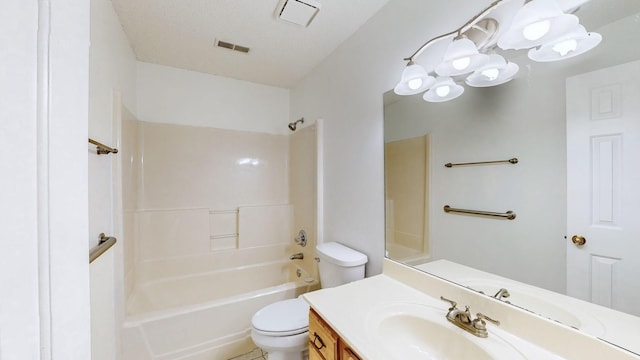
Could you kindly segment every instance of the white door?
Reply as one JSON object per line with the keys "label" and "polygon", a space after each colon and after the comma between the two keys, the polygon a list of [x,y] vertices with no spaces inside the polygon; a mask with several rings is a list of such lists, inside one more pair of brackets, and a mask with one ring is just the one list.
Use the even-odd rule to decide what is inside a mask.
{"label": "white door", "polygon": [[[567,266],[567,293],[572,296],[625,312],[640,315],[640,213],[640,61],[636,61],[575,76],[567,79]],[[586,241],[584,245],[577,245],[571,240],[575,235],[582,236]]]}

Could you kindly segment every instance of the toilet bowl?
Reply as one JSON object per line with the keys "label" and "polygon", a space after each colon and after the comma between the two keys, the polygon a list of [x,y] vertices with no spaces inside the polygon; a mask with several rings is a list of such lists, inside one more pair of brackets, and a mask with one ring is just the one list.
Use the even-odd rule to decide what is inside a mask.
{"label": "toilet bowl", "polygon": [[274,303],[267,306],[255,313],[252,319],[252,329],[251,336],[255,344],[262,349],[268,352],[270,360],[299,360],[304,359],[304,352],[307,348],[308,338],[308,321],[309,305],[301,298],[295,298]]}
{"label": "toilet bowl", "polygon": [[[256,312],[252,319],[252,327],[251,336],[255,344],[269,353],[269,360],[306,360],[308,353],[308,323],[309,305],[299,296],[298,298],[280,301],[269,305]],[[367,256],[338,243],[331,242],[318,245],[316,249],[319,259],[320,280],[324,287],[331,287],[336,286],[364,278],[364,265],[367,261]]]}

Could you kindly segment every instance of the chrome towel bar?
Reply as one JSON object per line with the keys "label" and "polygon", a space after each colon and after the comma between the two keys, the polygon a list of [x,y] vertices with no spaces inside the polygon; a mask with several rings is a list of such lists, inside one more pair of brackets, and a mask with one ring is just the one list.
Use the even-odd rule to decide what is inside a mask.
{"label": "chrome towel bar", "polygon": [[103,233],[100,234],[100,239],[97,245],[91,249],[90,248],[89,255],[89,263],[91,263],[105,252],[117,242],[117,239],[114,237],[108,237]]}
{"label": "chrome towel bar", "polygon": [[516,214],[510,210],[504,213],[490,212],[486,211],[472,210],[464,209],[452,208],[448,205],[445,205],[443,210],[447,213],[458,213],[474,215],[486,216],[490,217],[501,218],[509,220],[513,220],[516,218]]}
{"label": "chrome towel bar", "polygon": [[102,155],[100,154],[118,153],[118,149],[112,148],[90,138],[89,137],[88,142],[94,145],[96,145],[96,150],[97,154]]}
{"label": "chrome towel bar", "polygon": [[515,158],[510,158],[512,159],[504,160],[488,161],[480,162],[458,163],[449,163],[445,164],[445,167],[450,168],[456,166],[463,166],[478,165],[497,164],[508,163],[513,164],[517,164],[519,159]]}

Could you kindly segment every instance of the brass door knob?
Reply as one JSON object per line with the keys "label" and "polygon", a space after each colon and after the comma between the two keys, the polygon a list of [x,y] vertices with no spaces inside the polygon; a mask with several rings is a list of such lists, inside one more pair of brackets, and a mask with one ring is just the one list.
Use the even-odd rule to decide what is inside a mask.
{"label": "brass door knob", "polygon": [[586,238],[580,235],[573,235],[571,239],[574,244],[578,246],[581,246],[585,244],[586,242]]}

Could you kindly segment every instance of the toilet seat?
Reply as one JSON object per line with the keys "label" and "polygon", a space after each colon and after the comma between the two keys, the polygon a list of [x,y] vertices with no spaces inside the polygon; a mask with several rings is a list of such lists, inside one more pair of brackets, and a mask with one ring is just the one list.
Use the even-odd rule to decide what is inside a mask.
{"label": "toilet seat", "polygon": [[305,301],[300,298],[296,298],[277,302],[269,305],[256,312],[252,319],[252,326],[254,331],[260,334],[270,336],[289,336],[303,333],[308,331],[308,320],[309,306]]}

